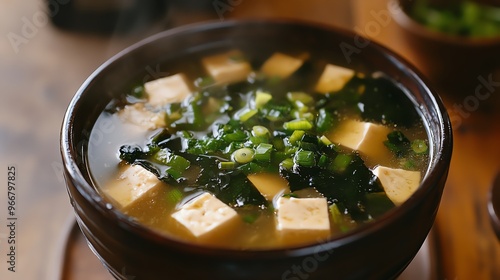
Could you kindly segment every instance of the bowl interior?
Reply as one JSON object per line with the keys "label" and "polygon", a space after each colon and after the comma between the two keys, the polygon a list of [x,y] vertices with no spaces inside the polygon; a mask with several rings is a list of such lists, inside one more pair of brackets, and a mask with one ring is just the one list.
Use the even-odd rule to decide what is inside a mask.
{"label": "bowl interior", "polygon": [[[373,223],[332,240],[340,245],[378,230],[411,210],[436,186],[440,184],[443,176],[447,171],[451,155],[451,127],[446,111],[439,98],[426,84],[410,65],[396,55],[381,46],[373,44],[351,53],[356,36],[348,32],[299,22],[250,20],[241,22],[231,21],[190,26],[163,32],[147,39],[123,51],[97,69],[82,86],[71,103],[63,123],[62,138],[62,149],[63,159],[72,179],[78,182],[77,189],[87,200],[91,201],[96,209],[122,226],[144,237],[171,245],[176,242],[154,232],[132,221],[102,198],[94,185],[86,160],[86,156],[90,132],[97,118],[111,99],[129,89],[132,84],[157,78],[178,68],[183,62],[185,58],[191,59],[228,49],[236,48],[258,59],[263,59],[275,51],[292,51],[309,50],[314,57],[363,72],[378,70],[383,72],[407,89],[407,95],[419,109],[429,134],[431,146],[429,167],[422,183],[422,187],[405,203]],[[186,248],[186,244],[177,245]]]}

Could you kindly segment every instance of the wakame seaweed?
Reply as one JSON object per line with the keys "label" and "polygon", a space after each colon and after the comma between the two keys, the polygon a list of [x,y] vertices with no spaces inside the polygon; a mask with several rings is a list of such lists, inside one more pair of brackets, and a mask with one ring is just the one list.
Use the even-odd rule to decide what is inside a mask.
{"label": "wakame seaweed", "polygon": [[[356,152],[347,152],[326,139],[325,135],[334,129],[342,119],[348,115],[357,114],[361,120],[392,124],[409,127],[419,120],[413,105],[398,86],[385,77],[357,76],[350,80],[343,89],[335,93],[311,95],[289,87],[279,88],[279,81],[260,78],[221,86],[205,84],[184,102],[166,105],[166,127],[158,132],[143,146],[136,144],[123,145],[120,149],[120,159],[131,164],[139,164],[154,174],[162,181],[174,187],[186,187],[208,191],[225,203],[234,207],[253,205],[266,208],[269,203],[246,176],[252,174],[265,172],[278,174],[287,181],[292,192],[311,187],[326,197],[330,205],[335,204],[338,210],[349,215],[356,221],[365,221],[378,214],[381,210],[373,206],[374,201],[382,201],[385,208],[390,207],[379,181]],[[387,147],[399,157],[407,155],[411,145],[404,136],[396,132],[388,136]],[[419,152],[425,152],[425,143],[417,142],[413,147]]]}

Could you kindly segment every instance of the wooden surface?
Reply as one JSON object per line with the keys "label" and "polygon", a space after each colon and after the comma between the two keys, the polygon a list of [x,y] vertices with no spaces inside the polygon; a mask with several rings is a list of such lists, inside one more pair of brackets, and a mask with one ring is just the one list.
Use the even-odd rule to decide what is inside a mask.
{"label": "wooden surface", "polygon": [[[434,85],[444,101],[453,123],[454,145],[451,166],[435,225],[438,237],[439,254],[443,279],[465,280],[470,279],[500,279],[500,243],[496,238],[489,223],[486,205],[489,190],[496,174],[500,169],[500,85],[500,68],[481,75],[485,78],[490,77],[497,85],[491,88],[489,97],[479,101],[473,90],[457,86],[460,82],[437,85],[439,81],[434,81]],[[419,68],[423,69],[422,61],[417,58],[418,50],[403,39],[396,23],[392,19],[379,25],[381,29],[366,29],[371,25],[382,22],[373,15],[381,15],[388,11],[387,0],[362,1],[358,0],[353,2],[355,28],[373,40],[386,46],[403,56]],[[482,84],[478,78],[477,85]]]}
{"label": "wooden surface", "polygon": [[[41,24],[28,36],[22,35],[26,20],[31,20],[43,7],[43,0],[12,1],[0,0],[0,29],[3,39],[0,43],[0,80],[2,99],[0,110],[0,158],[2,170],[12,163],[18,167],[20,188],[18,194],[20,227],[17,233],[19,262],[17,273],[7,273],[4,254],[5,228],[0,226],[0,280],[59,279],[112,279],[92,253],[77,230],[69,236],[70,246],[66,247],[64,241],[68,231],[68,220],[72,215],[60,170],[58,143],[60,124],[67,104],[80,85],[95,68],[112,55],[135,41],[159,30],[201,19],[219,18],[210,5],[208,12],[170,13],[168,24],[153,28],[144,33],[125,37],[105,37],[66,32],[53,28],[49,23]],[[500,279],[500,243],[496,240],[488,220],[486,206],[487,192],[500,165],[500,87],[493,87],[490,98],[472,104],[475,93],[451,89],[445,85],[438,88],[454,121],[454,152],[450,171],[435,225],[436,245],[442,279],[454,280],[481,279]],[[244,1],[229,12],[224,13],[224,19],[254,16],[282,16],[313,20],[355,30],[392,49],[419,66],[414,49],[397,36],[393,21],[373,29],[378,19],[373,15],[387,12],[386,0],[325,1],[321,0],[304,2],[298,1],[273,1],[268,4],[262,0]],[[27,40],[15,47],[8,38],[9,34],[19,34]],[[0,222],[5,218],[5,193],[0,191]],[[500,74],[492,72],[493,81],[500,81]],[[456,109],[468,104],[469,109],[461,113]]]}

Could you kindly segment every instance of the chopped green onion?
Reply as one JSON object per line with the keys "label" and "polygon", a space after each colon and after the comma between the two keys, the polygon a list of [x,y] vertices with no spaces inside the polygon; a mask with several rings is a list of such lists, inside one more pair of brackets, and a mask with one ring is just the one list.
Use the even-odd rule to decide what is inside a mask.
{"label": "chopped green onion", "polygon": [[218,165],[219,169],[224,170],[230,169],[234,169],[235,167],[235,163],[233,162],[219,162]]}
{"label": "chopped green onion", "polygon": [[291,170],[293,167],[294,163],[292,158],[286,158],[288,159],[284,159],[280,164],[280,168],[281,167],[287,170]]}
{"label": "chopped green onion", "polygon": [[290,92],[288,93],[287,94],[287,99],[291,102],[296,103],[294,102],[298,101],[304,104],[309,105],[315,101],[311,95],[304,92]]}
{"label": "chopped green onion", "polygon": [[230,142],[230,144],[223,150],[224,154],[231,154],[235,151],[244,147],[244,143],[240,142]]}
{"label": "chopped green onion", "polygon": [[298,151],[298,147],[294,146],[289,146],[291,147],[285,147],[285,154],[288,155],[293,155]]}
{"label": "chopped green onion", "polygon": [[246,163],[247,163],[253,160],[254,156],[254,152],[252,149],[246,148],[241,148],[232,153],[232,157],[234,160],[235,161],[241,164]]}
{"label": "chopped green onion", "polygon": [[289,141],[291,144],[295,144],[298,140],[302,139],[302,138],[305,133],[305,131],[303,130],[295,130],[292,134],[289,139]]}
{"label": "chopped green onion", "polygon": [[294,159],[294,163],[301,166],[307,167],[311,167],[316,165],[316,162],[314,152],[310,151],[302,150],[300,150],[295,154]]}
{"label": "chopped green onion", "polygon": [[154,155],[154,159],[159,162],[163,164],[171,167],[179,171],[183,171],[187,169],[190,165],[190,162],[182,156],[176,155],[172,153],[167,149],[161,149]]}
{"label": "chopped green onion", "polygon": [[283,127],[287,130],[308,130],[312,129],[313,126],[309,121],[305,120],[291,120],[293,121],[285,122],[283,125]]}
{"label": "chopped green onion", "polygon": [[280,151],[275,151],[277,152],[273,152],[272,156],[273,162],[277,163],[282,161],[289,157],[289,156],[284,153],[286,152]]}
{"label": "chopped green onion", "polygon": [[259,109],[267,103],[272,99],[272,95],[269,93],[261,91],[257,91],[256,93],[255,100],[255,108],[258,109]]}
{"label": "chopped green onion", "polygon": [[272,144],[262,143],[258,145],[255,150],[254,158],[259,161],[270,162],[271,160],[271,154],[273,147],[273,145]]}
{"label": "chopped green onion", "polygon": [[233,142],[237,141],[238,142],[244,141],[248,139],[248,136],[244,131],[240,130],[234,131],[236,132],[226,134],[222,137],[225,141],[230,143]]}
{"label": "chopped green onion", "polygon": [[411,143],[411,147],[413,151],[417,154],[426,154],[428,150],[428,147],[425,141],[420,139],[416,139]]}
{"label": "chopped green onion", "polygon": [[246,108],[243,109],[239,111],[235,114],[235,118],[241,121],[242,122],[246,122],[258,112],[257,110]]}
{"label": "chopped green onion", "polygon": [[279,151],[283,151],[285,149],[285,145],[282,138],[276,137],[272,139],[272,143],[276,150]]}
{"label": "chopped green onion", "polygon": [[327,146],[332,144],[332,143],[327,137],[323,135],[324,136],[321,136],[319,140],[320,140],[320,142]]}
{"label": "chopped green onion", "polygon": [[170,161],[170,166],[171,166],[176,169],[182,171],[187,169],[190,165],[190,161],[189,161],[183,157],[178,155],[173,155],[172,159]]}
{"label": "chopped green onion", "polygon": [[252,135],[259,137],[266,136],[266,137],[270,135],[269,131],[266,127],[262,126],[253,126],[252,131]]}
{"label": "chopped green onion", "polygon": [[267,143],[269,142],[269,138],[267,137],[261,137],[263,136],[259,137],[253,136],[248,139],[251,141],[253,145],[258,145],[262,143]]}
{"label": "chopped green onion", "polygon": [[294,110],[293,114],[299,116],[305,113],[309,112],[310,108],[306,106],[306,105],[299,101],[296,101],[293,103],[296,109]]}
{"label": "chopped green onion", "polygon": [[345,232],[352,228],[355,224],[355,223],[349,215],[341,212],[337,205],[338,204],[332,204],[329,208],[332,218],[333,222],[339,227],[342,232]]}
{"label": "chopped green onion", "polygon": [[165,173],[169,175],[176,180],[180,179],[182,176],[182,171],[172,167],[171,167],[167,169],[166,168]]}
{"label": "chopped green onion", "polygon": [[350,155],[344,154],[338,154],[333,161],[331,165],[331,170],[336,172],[341,173],[345,171],[345,170],[349,165],[352,159]]}
{"label": "chopped green onion", "polygon": [[292,111],[292,116],[296,119],[301,119],[306,120],[312,122],[314,121],[314,114],[310,112],[306,111],[307,112],[302,112],[302,110],[296,110]]}
{"label": "chopped green onion", "polygon": [[326,167],[327,166],[329,161],[327,156],[323,154],[324,155],[321,155],[318,161],[318,165],[322,167]]}

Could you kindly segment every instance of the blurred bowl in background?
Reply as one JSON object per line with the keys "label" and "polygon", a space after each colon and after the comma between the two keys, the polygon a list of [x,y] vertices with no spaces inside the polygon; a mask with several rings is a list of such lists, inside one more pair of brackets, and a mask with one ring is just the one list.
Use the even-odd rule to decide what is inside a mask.
{"label": "blurred bowl in background", "polygon": [[56,26],[65,30],[93,33],[106,35],[117,34],[123,34],[142,31],[159,21],[166,18],[170,1],[160,0],[131,0],[127,1],[105,0],[77,0],[57,1],[51,0],[46,2],[47,7],[52,23]]}
{"label": "blurred bowl in background", "polygon": [[[478,76],[489,77],[500,65],[500,36],[496,37],[470,37],[448,34],[434,30],[418,22],[411,16],[411,12],[418,1],[410,0],[389,0],[388,7],[395,21],[399,27],[400,34],[415,54],[418,66],[423,73],[434,83],[439,87],[449,89],[450,91],[457,90],[460,94],[465,95],[471,94],[478,84]],[[451,2],[449,1],[438,1],[441,2]]]}

